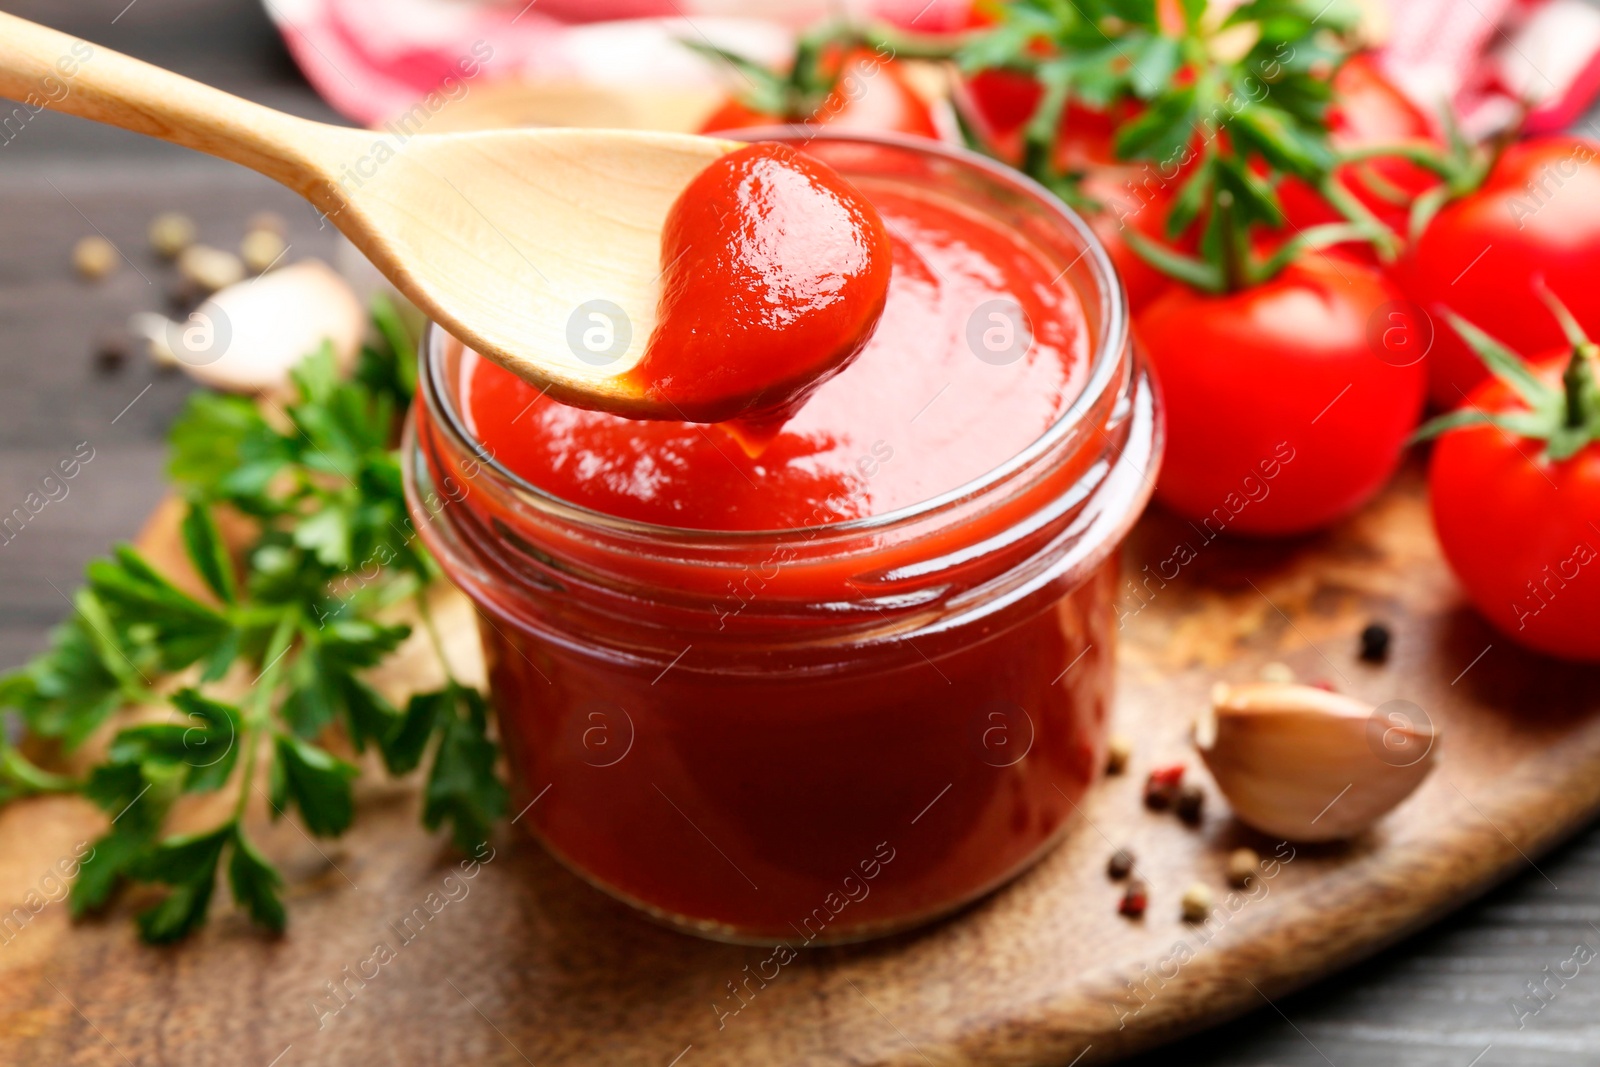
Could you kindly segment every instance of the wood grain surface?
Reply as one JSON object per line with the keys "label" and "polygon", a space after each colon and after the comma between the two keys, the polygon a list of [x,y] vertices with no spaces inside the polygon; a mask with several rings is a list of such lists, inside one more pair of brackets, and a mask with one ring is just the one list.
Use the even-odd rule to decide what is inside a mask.
{"label": "wood grain surface", "polygon": [[[282,940],[263,939],[226,908],[191,944],[159,951],[136,943],[127,900],[104,919],[73,926],[57,904],[0,928],[0,1058],[10,1062],[269,1062],[280,1053],[302,1063],[661,1064],[691,1052],[696,1064],[1098,1064],[1254,1008],[1390,943],[1503,877],[1584,822],[1600,802],[1600,698],[1591,675],[1495,648],[1498,639],[1463,610],[1431,536],[1415,470],[1377,503],[1332,533],[1294,545],[1200,544],[1192,527],[1157,513],[1141,525],[1125,568],[1133,581],[1184,541],[1197,551],[1184,581],[1128,587],[1115,727],[1137,740],[1130,770],[1093,790],[1076,831],[1033,872],[957,917],[917,933],[858,947],[806,951],[785,967],[760,966],[771,950],[710,944],[659,928],[579,882],[510,826],[471,864],[417,829],[415,783],[367,787],[359,828],[337,843],[314,843],[289,823],[254,830],[288,876],[292,929]],[[1186,737],[1192,715],[1216,679],[1247,680],[1273,661],[1374,702],[1410,699],[1443,731],[1440,766],[1417,793],[1363,838],[1338,846],[1290,847],[1236,824],[1213,791],[1200,829],[1142,808],[1140,782],[1150,766],[1193,758]],[[99,830],[104,818],[74,797],[18,802],[0,812],[0,901],[22,901]],[[1151,886],[1151,909],[1139,922],[1115,915],[1118,891],[1103,871],[1110,850],[1130,846]],[[472,609],[453,590],[440,589],[438,611],[459,668],[474,674]],[[1230,896],[1221,876],[1228,851],[1242,844],[1280,861],[1254,889]],[[1383,667],[1357,660],[1357,632],[1374,616],[1395,628],[1395,654]],[[1199,927],[1180,920],[1178,898],[1196,880],[1217,887],[1218,912]],[[433,682],[429,652],[415,644],[390,692]],[[161,511],[142,541],[158,558],[171,554],[173,514]]]}
{"label": "wood grain surface", "polygon": [[[765,1045],[745,1032],[808,1023],[815,1040],[794,1049],[839,1062],[946,1062],[940,1032],[953,1027],[1024,1056],[1005,1019],[1050,1012],[1055,1030],[1027,1029],[1069,1064],[1085,1044],[1059,1002],[1021,994],[1006,1004],[1020,1016],[994,1015],[994,990],[1023,989],[1042,972],[1068,983],[1090,975],[1125,994],[1110,969],[1124,940],[1166,951],[1184,933],[1172,903],[1194,875],[1180,850],[1236,833],[1216,808],[1200,838],[1137,810],[1131,780],[1111,783],[1088,811],[1108,837],[1142,850],[1157,885],[1146,936],[1122,926],[1100,867],[1110,846],[1086,829],[1019,886],[941,928],[878,948],[826,951],[785,976],[718,1032],[709,999],[741,976],[745,955],[659,931],[574,885],[532,845],[511,834],[471,887],[319,1033],[310,999],[371,954],[373,940],[440,885],[459,857],[418,830],[409,791],[367,794],[357,834],[319,854],[283,823],[265,841],[294,884],[289,937],[263,941],[236,916],[221,916],[199,943],[167,951],[138,946],[124,912],[77,928],[55,904],[0,947],[0,1063],[227,1064],[513,1062],[563,1062],[609,1062],[632,1041],[643,1062],[685,1066]],[[1441,768],[1416,799],[1342,861],[1356,875],[1392,844],[1409,865],[1456,872],[1459,855],[1419,839],[1412,813],[1452,817],[1513,880],[1397,947],[1291,997],[1281,995],[1311,950],[1309,928],[1342,909],[1337,881],[1315,889],[1288,879],[1340,856],[1297,856],[1267,901],[1300,901],[1293,915],[1250,908],[1184,970],[1200,975],[1208,954],[1226,952],[1289,978],[1276,985],[1220,981],[1219,1013],[1185,1020],[1183,1027],[1220,1023],[1223,1011],[1251,1009],[1247,1017],[1137,1058],[1136,1064],[1535,1066],[1593,1062],[1600,1047],[1600,985],[1591,966],[1534,1002],[1525,987],[1570,961],[1577,943],[1600,944],[1600,832],[1591,826],[1571,845],[1541,855],[1544,818],[1583,806],[1592,791],[1576,768],[1593,758],[1593,738],[1577,697],[1595,678],[1517,653],[1465,612],[1417,526],[1410,574],[1364,564],[1367,539],[1279,547],[1213,546],[1163,592],[1196,610],[1133,618],[1125,679],[1192,659],[1165,689],[1124,701],[1119,715],[1162,723],[1140,758],[1180,751],[1187,704],[1219,670],[1206,664],[1223,651],[1203,602],[1240,607],[1238,644],[1258,663],[1277,653],[1309,675],[1338,679],[1323,653],[1364,693],[1382,694],[1388,674],[1354,664],[1352,629],[1367,614],[1401,621],[1393,676],[1423,668],[1437,693],[1466,701],[1464,717],[1508,744],[1461,754],[1456,720],[1446,717]],[[210,242],[237,241],[249,212],[270,206],[289,217],[294,255],[331,256],[335,237],[267,180],[119,132],[44,114],[0,151],[0,495],[18,500],[42,469],[87,438],[100,450],[71,495],[0,551],[0,654],[9,666],[41,647],[86,559],[137,530],[160,490],[161,436],[187,386],[134,361],[120,374],[98,375],[90,355],[97,332],[160,302],[168,281],[138,254],[147,218],[175,205],[192,212]],[[1,6],[280,107],[327,119],[252,0],[141,0],[112,26],[124,0],[0,0]],[[11,907],[96,823],[87,810],[63,803],[0,822],[0,904]],[[888,969],[928,945],[968,948],[1012,907],[1040,922],[1041,944],[1010,960],[968,951],[968,970],[931,969],[907,991],[889,994]],[[131,251],[149,281],[128,267],[92,291],[70,277],[69,248],[93,224]],[[1091,907],[1048,890],[1077,849],[1089,860],[1078,877]],[[1082,930],[1102,952],[1084,972],[1052,926]],[[1178,531],[1157,517],[1139,535],[1159,560]],[[678,1046],[645,1042],[639,1020],[695,1033]],[[1394,870],[1385,897],[1402,898],[1421,875]],[[1168,1037],[1153,1003],[1128,1024]],[[583,1039],[558,1024],[572,1015],[603,1026]],[[1248,578],[1294,618],[1297,636],[1243,579]],[[1330,568],[1314,581],[1296,566],[1309,552]],[[1423,609],[1421,626],[1394,613],[1400,602]],[[1503,806],[1517,792],[1532,799],[1519,815]],[[1260,929],[1288,929],[1298,940],[1255,937]]]}

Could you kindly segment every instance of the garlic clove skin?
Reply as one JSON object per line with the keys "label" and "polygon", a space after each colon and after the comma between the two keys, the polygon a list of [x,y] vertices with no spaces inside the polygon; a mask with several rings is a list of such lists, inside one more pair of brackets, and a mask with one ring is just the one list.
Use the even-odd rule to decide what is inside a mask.
{"label": "garlic clove skin", "polygon": [[224,391],[284,398],[293,394],[289,371],[326,341],[332,344],[339,369],[347,370],[356,359],[366,327],[366,313],[348,283],[330,267],[318,260],[305,260],[222,289],[199,306],[185,322],[171,324],[165,340],[178,366],[202,384]]}
{"label": "garlic clove skin", "polygon": [[1233,686],[1219,683],[1213,692],[1212,708],[1195,724],[1195,742],[1218,787],[1241,821],[1271,836],[1308,843],[1345,839],[1361,833],[1412,793],[1433,767],[1439,737],[1431,724],[1379,719],[1370,704],[1316,687],[1278,683],[1261,683]]}

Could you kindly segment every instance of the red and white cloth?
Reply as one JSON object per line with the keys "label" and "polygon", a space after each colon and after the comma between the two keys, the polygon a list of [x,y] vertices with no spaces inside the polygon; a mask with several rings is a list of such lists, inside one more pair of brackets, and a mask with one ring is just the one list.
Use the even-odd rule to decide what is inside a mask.
{"label": "red and white cloth", "polygon": [[1519,99],[1535,102],[1526,127],[1531,134],[1566,129],[1582,115],[1600,89],[1600,9],[1585,0],[1389,0],[1391,27],[1379,58],[1387,74],[1427,112],[1437,114],[1443,101],[1451,102],[1469,130],[1482,136],[1516,119]]}
{"label": "red and white cloth", "polygon": [[[390,118],[453,79],[518,77],[556,79],[613,86],[692,85],[718,81],[723,73],[682,46],[681,40],[704,40],[768,63],[783,62],[791,52],[795,28],[823,19],[844,16],[882,19],[920,32],[941,33],[964,26],[971,0],[262,0],[309,80],[341,113],[371,126]],[[1538,101],[1529,123],[1531,132],[1566,128],[1579,117],[1600,89],[1600,9],[1587,0],[1385,0],[1389,24],[1380,60],[1391,77],[1430,114],[1450,100],[1473,132],[1486,133],[1514,117],[1518,98]]]}

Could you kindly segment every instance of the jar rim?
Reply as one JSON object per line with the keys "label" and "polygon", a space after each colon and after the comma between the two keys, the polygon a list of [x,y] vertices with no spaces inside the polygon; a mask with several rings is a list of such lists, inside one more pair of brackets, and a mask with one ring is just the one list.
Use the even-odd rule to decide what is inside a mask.
{"label": "jar rim", "polygon": [[518,497],[538,509],[571,521],[630,536],[672,542],[754,543],[880,532],[916,522],[949,509],[1013,477],[1050,452],[1074,432],[1118,380],[1129,338],[1130,314],[1125,291],[1104,246],[1083,217],[1038,182],[1011,167],[962,147],[908,135],[821,130],[802,126],[772,126],[736,131],[735,135],[752,141],[781,140],[862,144],[897,149],[967,167],[1037,203],[1056,222],[1065,225],[1083,243],[1083,251],[1058,274],[1058,282],[1081,260],[1087,259],[1100,296],[1099,328],[1092,349],[1088,380],[1058,418],[1036,440],[981,475],[927,499],[875,515],[774,530],[714,530],[666,525],[619,517],[569,501],[529,481],[500,462],[468,428],[457,405],[442,400],[451,395],[442,379],[446,362],[442,346],[453,343],[472,351],[430,321],[422,343],[423,398],[432,417],[484,465],[495,472]]}

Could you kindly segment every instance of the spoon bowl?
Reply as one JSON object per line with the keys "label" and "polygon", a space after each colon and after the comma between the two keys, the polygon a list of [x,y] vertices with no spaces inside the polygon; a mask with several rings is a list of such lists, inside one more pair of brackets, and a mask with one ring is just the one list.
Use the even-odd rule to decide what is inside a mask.
{"label": "spoon bowl", "polygon": [[11,15],[0,13],[0,95],[146,134],[251,167],[306,197],[365,254],[401,293],[462,342],[563,402],[641,418],[673,418],[672,409],[622,378],[642,357],[654,327],[662,280],[661,232],[669,210],[690,180],[739,143],[685,134],[614,130],[524,129],[408,136],[332,126],[293,117]]}
{"label": "spoon bowl", "polygon": [[342,178],[327,192],[329,217],[403,293],[453,336],[563,402],[643,417],[671,417],[672,412],[621,379],[638,362],[655,327],[662,277],[661,230],[669,209],[693,176],[738,144],[690,135],[625,131],[542,129],[418,136],[385,162],[368,167],[370,176],[324,166],[324,173]]}

